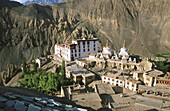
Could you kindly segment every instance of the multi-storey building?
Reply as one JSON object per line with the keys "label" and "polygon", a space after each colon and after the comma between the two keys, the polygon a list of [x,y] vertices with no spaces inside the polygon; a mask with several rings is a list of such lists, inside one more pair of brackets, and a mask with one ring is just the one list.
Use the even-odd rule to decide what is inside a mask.
{"label": "multi-storey building", "polygon": [[97,38],[89,39],[84,38],[82,39],[72,40],[72,42],[70,45],[69,43],[63,44],[56,44],[55,47],[55,55],[61,55],[65,60],[69,61],[73,61],[78,58],[88,57],[87,56],[89,55],[87,54],[93,53],[97,54],[98,52],[98,40]]}

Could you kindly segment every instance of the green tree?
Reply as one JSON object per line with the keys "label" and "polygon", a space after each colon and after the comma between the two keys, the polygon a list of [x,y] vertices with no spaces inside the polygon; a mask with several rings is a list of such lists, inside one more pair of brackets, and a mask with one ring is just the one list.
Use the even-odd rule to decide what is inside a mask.
{"label": "green tree", "polygon": [[65,61],[63,59],[61,69],[60,71],[61,75],[64,79],[66,78],[65,73]]}
{"label": "green tree", "polygon": [[24,57],[23,56],[22,62],[23,68],[23,72],[22,70],[23,74],[25,74],[27,73],[26,61],[26,58]]}
{"label": "green tree", "polygon": [[42,90],[46,90],[46,85],[48,78],[48,76],[46,75],[41,75],[40,77],[39,86]]}
{"label": "green tree", "polygon": [[33,86],[38,87],[39,83],[39,79],[40,75],[38,74],[34,74],[32,78],[32,80]]}
{"label": "green tree", "polygon": [[33,71],[36,72],[37,72],[37,64],[34,58],[33,65]]}
{"label": "green tree", "polygon": [[32,88],[33,87],[32,78],[32,74],[28,76],[28,87]]}

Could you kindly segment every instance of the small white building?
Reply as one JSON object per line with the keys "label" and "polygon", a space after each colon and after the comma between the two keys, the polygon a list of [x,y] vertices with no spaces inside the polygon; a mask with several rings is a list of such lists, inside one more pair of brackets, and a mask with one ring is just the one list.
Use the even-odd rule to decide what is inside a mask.
{"label": "small white building", "polygon": [[72,40],[72,43],[60,44],[56,44],[55,47],[55,55],[59,55],[63,57],[65,60],[69,61],[73,61],[79,58],[89,57],[88,56],[88,54],[93,53],[97,54],[98,52],[98,40],[97,38],[89,39],[84,38],[82,39]]}
{"label": "small white building", "polygon": [[45,64],[47,63],[48,59],[49,58],[43,57],[39,57],[35,60],[38,65],[39,69],[40,68]]}

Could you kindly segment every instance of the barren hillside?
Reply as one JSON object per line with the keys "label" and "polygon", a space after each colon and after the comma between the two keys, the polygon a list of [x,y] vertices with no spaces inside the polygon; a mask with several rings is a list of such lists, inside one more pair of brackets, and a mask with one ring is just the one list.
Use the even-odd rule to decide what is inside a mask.
{"label": "barren hillside", "polygon": [[8,64],[13,64],[17,65],[21,64],[22,57],[26,57],[27,61],[29,61],[33,58],[40,56],[44,56],[54,53],[54,47],[55,43],[63,43],[69,41],[73,38],[79,38],[84,36],[91,37],[96,37],[100,39],[99,43],[101,46],[105,45],[106,40],[108,39],[112,48],[117,51],[122,47],[123,40],[126,40],[129,51],[131,53],[139,54],[143,56],[153,56],[153,54],[165,52],[170,52],[170,15],[170,1],[168,0],[76,0],[68,2],[56,4],[49,6],[42,6],[33,4],[26,6],[20,6],[12,8],[0,7],[0,70],[4,70]]}

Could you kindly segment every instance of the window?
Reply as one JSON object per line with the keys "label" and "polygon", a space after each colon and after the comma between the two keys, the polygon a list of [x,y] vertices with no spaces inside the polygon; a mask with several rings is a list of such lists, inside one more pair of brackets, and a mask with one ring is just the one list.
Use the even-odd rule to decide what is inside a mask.
{"label": "window", "polygon": [[73,50],[71,50],[71,53],[73,53]]}
{"label": "window", "polygon": [[80,54],[79,52],[79,56],[80,58]]}
{"label": "window", "polygon": [[110,80],[110,78],[107,79]]}
{"label": "window", "polygon": [[70,56],[73,57],[73,54]]}
{"label": "window", "polygon": [[85,52],[85,48],[83,51]]}
{"label": "window", "polygon": [[89,51],[90,51],[89,47],[88,50]]}
{"label": "window", "polygon": [[89,45],[89,41],[87,41],[88,46]]}
{"label": "window", "polygon": [[79,51],[80,53],[80,48]]}
{"label": "window", "polygon": [[75,53],[77,53],[77,50],[75,50]]}
{"label": "window", "polygon": [[77,57],[77,54],[75,54],[75,57]]}
{"label": "window", "polygon": [[96,50],[94,47],[94,52]]}

